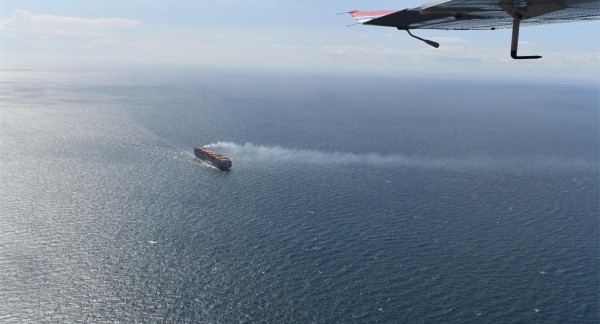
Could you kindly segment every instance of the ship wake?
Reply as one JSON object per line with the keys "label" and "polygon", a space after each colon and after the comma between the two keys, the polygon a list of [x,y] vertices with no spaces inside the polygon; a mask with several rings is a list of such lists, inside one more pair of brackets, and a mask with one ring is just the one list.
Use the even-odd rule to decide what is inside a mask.
{"label": "ship wake", "polygon": [[515,158],[481,155],[467,158],[455,157],[444,158],[434,157],[413,156],[400,154],[388,154],[370,153],[360,154],[344,152],[331,152],[316,150],[287,148],[279,146],[267,146],[248,143],[242,145],[231,142],[217,142],[205,146],[214,148],[230,156],[235,160],[244,161],[256,161],[265,163],[274,162],[280,162],[299,163],[317,165],[347,165],[351,164],[384,167],[408,167],[432,169],[442,169],[458,171],[479,170],[502,170],[525,171],[566,169],[570,170],[595,169],[596,162],[590,160],[573,158],[569,159],[540,156],[528,158]]}

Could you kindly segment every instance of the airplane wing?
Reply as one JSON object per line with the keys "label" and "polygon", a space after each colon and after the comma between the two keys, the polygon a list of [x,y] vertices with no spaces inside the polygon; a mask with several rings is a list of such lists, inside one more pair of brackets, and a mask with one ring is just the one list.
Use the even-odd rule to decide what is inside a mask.
{"label": "airplane wing", "polygon": [[513,28],[513,38],[511,48],[511,56],[516,59],[530,58],[541,58],[537,56],[517,56],[518,35],[520,25],[526,26],[546,24],[596,20],[600,19],[600,0],[447,0],[434,3],[424,4],[419,7],[401,10],[382,10],[366,11],[354,10],[349,12],[360,24],[391,27],[406,31],[412,36],[438,48],[439,44],[415,36],[410,33],[410,29],[474,30],[480,30],[504,28]]}

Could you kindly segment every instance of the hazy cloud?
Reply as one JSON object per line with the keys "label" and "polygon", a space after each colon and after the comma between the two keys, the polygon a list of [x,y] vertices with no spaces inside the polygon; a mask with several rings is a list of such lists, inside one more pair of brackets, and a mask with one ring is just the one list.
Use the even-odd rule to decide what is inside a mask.
{"label": "hazy cloud", "polygon": [[498,60],[505,55],[496,49],[482,48],[469,48],[467,51],[465,47],[456,45],[442,45],[439,49],[435,49],[425,46],[418,48],[406,48],[398,46],[368,46],[346,45],[319,46],[318,51],[326,55],[359,59],[385,58],[417,61],[424,59],[451,58],[455,58],[478,60],[485,58],[487,60]]}
{"label": "hazy cloud", "polygon": [[48,31],[52,31],[57,30],[61,31],[85,28],[86,29],[114,28],[132,27],[141,24],[137,20],[118,18],[89,18],[49,15],[45,14],[35,15],[27,11],[19,9],[14,12],[9,18],[0,20],[0,28],[7,30]]}

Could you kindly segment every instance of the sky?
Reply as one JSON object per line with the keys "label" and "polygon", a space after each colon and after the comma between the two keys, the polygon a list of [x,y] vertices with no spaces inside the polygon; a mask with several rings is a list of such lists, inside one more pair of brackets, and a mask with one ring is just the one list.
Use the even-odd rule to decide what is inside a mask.
{"label": "sky", "polygon": [[511,78],[600,80],[600,21],[540,26],[521,28],[519,55],[542,55],[543,59],[532,61],[515,61],[510,58],[510,30],[480,31],[451,31],[417,30],[414,34],[440,42],[442,47],[435,49],[392,28],[357,25],[346,27],[355,22],[349,15],[336,15],[354,9],[401,9],[419,6],[422,1],[344,0],[317,1],[265,0],[174,0],[170,1],[114,0],[92,1],[0,0],[0,65],[1,69],[54,67],[75,68],[117,66],[151,66],[160,67],[183,66],[260,70],[438,76],[449,78],[488,77]]}

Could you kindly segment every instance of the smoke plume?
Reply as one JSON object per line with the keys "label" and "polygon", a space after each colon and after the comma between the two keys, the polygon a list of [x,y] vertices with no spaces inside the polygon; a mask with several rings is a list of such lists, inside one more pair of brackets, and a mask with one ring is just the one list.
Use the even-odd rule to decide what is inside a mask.
{"label": "smoke plume", "polygon": [[230,142],[218,142],[207,145],[220,151],[238,161],[280,162],[295,163],[318,165],[346,165],[351,164],[381,167],[405,167],[454,170],[459,171],[488,169],[487,170],[499,169],[506,170],[545,170],[584,169],[595,168],[596,162],[584,159],[568,159],[536,156],[526,159],[491,156],[477,156],[466,158],[449,157],[445,158],[402,155],[404,154],[390,154],[366,153],[362,154],[342,152],[330,152],[315,150],[286,148],[279,146],[267,146],[248,143],[242,145]]}

